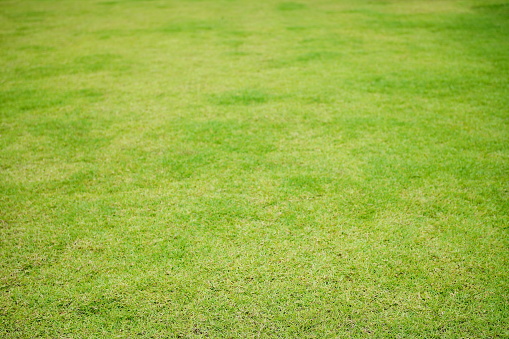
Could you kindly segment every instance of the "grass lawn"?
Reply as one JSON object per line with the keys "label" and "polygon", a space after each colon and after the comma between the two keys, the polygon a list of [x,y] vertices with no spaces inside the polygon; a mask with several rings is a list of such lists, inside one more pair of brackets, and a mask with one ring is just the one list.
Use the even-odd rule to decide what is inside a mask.
{"label": "grass lawn", "polygon": [[119,0],[0,0],[0,338],[509,338],[509,2],[503,0]]}

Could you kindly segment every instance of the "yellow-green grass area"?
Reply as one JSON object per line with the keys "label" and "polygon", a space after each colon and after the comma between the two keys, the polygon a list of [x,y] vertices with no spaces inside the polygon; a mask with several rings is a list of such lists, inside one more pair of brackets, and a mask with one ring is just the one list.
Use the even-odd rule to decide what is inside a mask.
{"label": "yellow-green grass area", "polygon": [[0,338],[509,338],[509,2],[505,0],[282,0],[156,0],[150,1],[0,0]]}

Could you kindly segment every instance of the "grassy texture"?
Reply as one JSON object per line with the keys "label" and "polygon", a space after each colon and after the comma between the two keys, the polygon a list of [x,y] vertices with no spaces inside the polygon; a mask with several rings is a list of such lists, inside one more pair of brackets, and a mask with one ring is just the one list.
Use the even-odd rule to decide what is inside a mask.
{"label": "grassy texture", "polygon": [[277,0],[129,1],[1,0],[0,5],[0,191],[0,336],[7,338],[249,338],[360,338],[509,338],[509,4],[505,1],[431,1],[303,0],[287,2]]}

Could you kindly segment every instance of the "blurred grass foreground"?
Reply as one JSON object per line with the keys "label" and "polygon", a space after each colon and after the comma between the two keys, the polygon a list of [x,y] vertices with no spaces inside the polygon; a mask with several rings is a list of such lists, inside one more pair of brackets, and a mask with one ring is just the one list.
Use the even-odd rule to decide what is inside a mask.
{"label": "blurred grass foreground", "polygon": [[295,0],[156,0],[150,1],[0,0],[0,337],[7,338],[509,338],[509,4],[506,0]]}

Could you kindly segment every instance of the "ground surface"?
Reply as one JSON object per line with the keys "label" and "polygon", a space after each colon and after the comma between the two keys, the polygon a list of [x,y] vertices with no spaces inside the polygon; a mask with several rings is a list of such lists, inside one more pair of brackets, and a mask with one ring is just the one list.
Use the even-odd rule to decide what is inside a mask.
{"label": "ground surface", "polygon": [[0,336],[4,338],[364,338],[508,338],[509,328],[509,4],[505,1],[427,1],[301,0],[293,2],[263,0],[213,1],[27,1],[1,0],[0,9]]}

